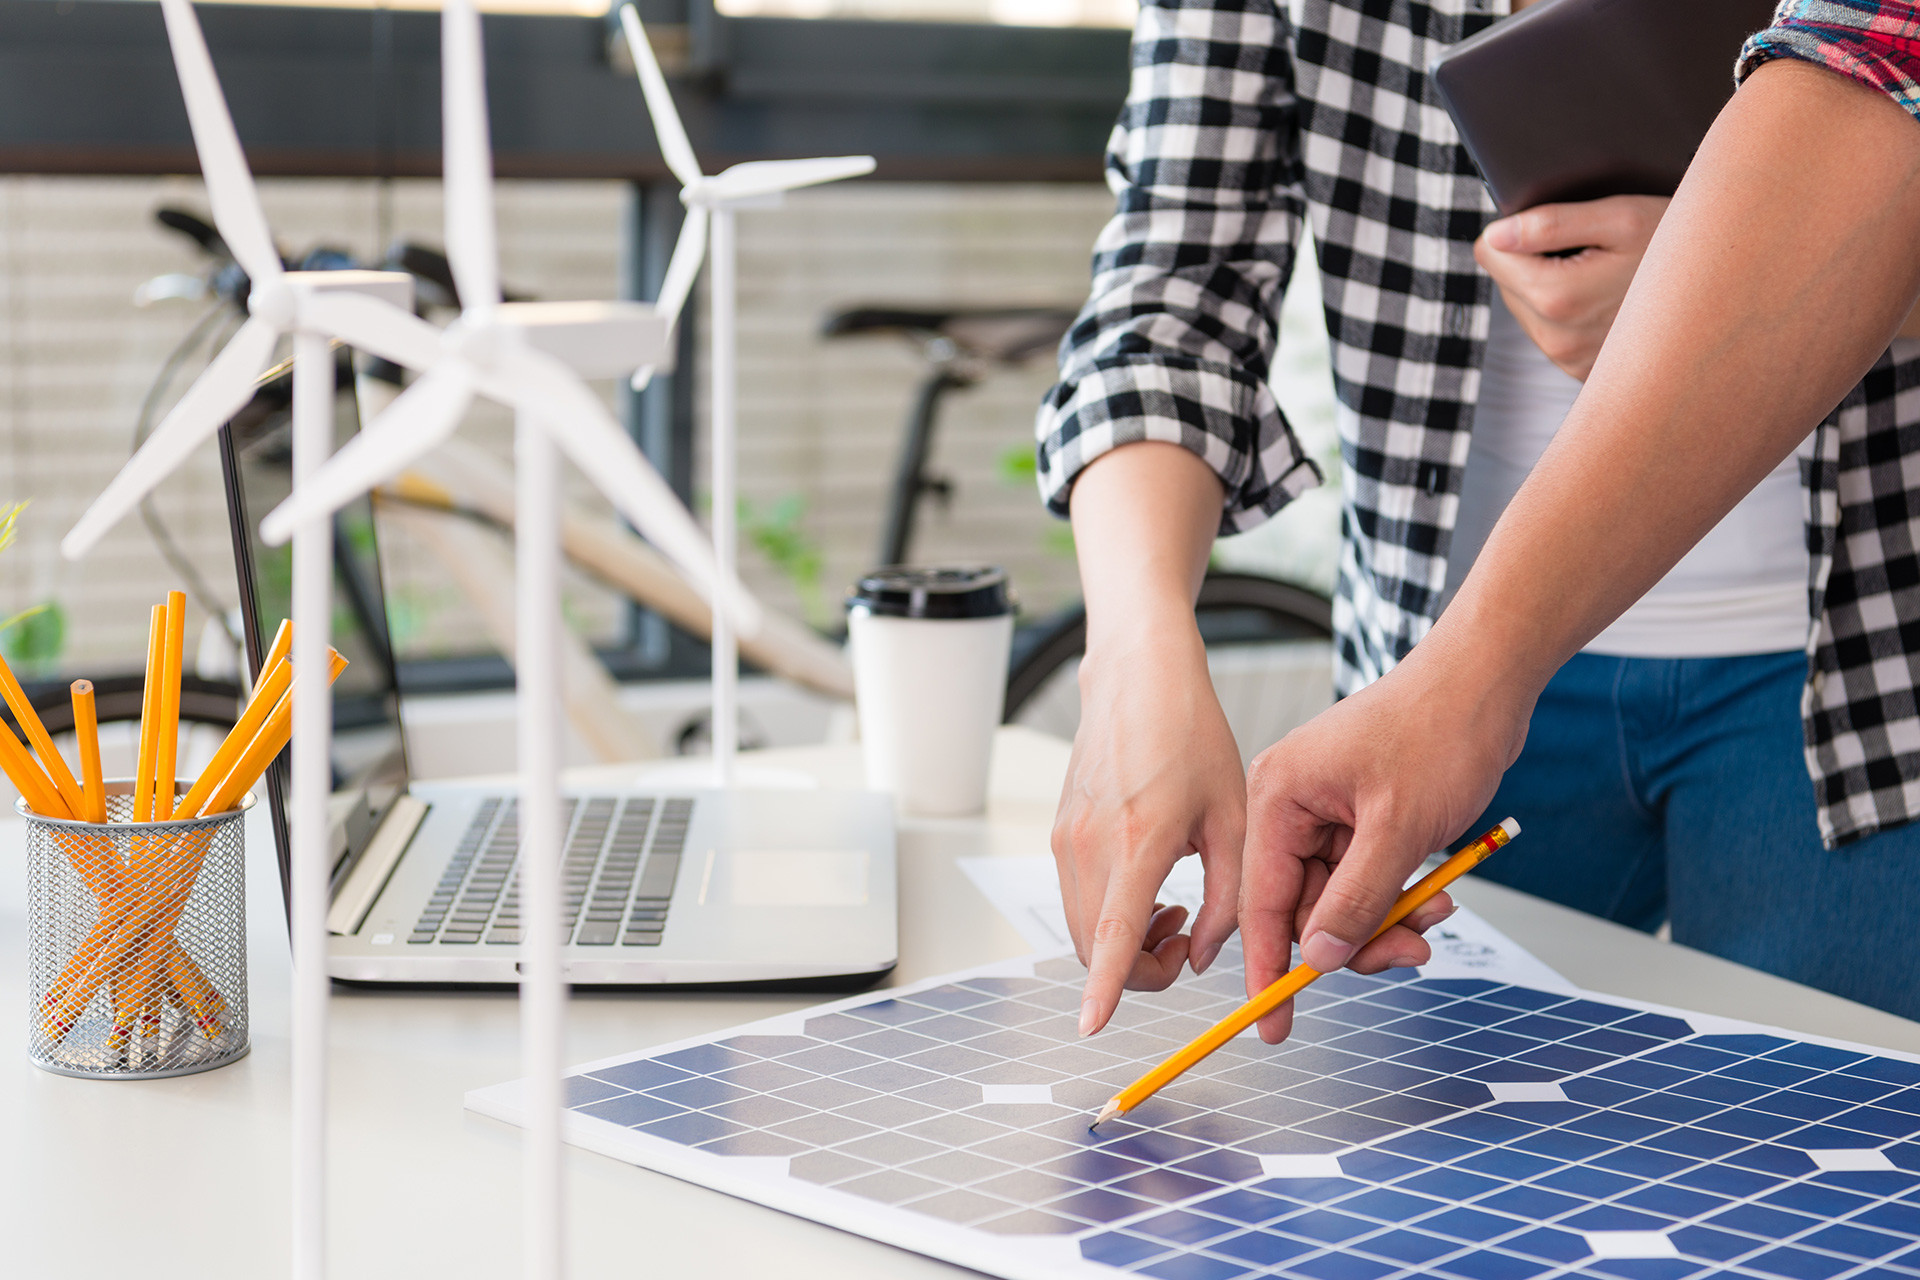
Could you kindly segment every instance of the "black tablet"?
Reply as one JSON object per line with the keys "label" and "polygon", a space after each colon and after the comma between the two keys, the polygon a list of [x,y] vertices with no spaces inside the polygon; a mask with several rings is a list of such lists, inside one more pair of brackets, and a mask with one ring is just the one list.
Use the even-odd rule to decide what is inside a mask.
{"label": "black tablet", "polygon": [[1711,123],[1734,92],[1733,67],[1746,38],[1770,24],[1774,0],[1544,0],[1441,53],[1429,67],[1437,89],[1502,216],[1544,203],[1586,200],[1621,194],[1672,195]]}

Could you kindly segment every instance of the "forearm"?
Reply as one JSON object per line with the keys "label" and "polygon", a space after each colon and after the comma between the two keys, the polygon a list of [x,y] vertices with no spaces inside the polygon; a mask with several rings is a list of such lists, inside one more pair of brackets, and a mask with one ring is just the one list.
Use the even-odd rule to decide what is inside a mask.
{"label": "forearm", "polygon": [[1136,643],[1183,640],[1194,632],[1193,605],[1219,523],[1224,493],[1221,482],[1204,460],[1178,445],[1145,440],[1118,448],[1089,465],[1074,483],[1070,506],[1088,623],[1088,651],[1091,656]]}
{"label": "forearm", "polygon": [[1651,244],[1586,386],[1555,440],[1506,512],[1451,607],[1423,645],[1424,659],[1505,681],[1529,700],[1562,663],[1650,588],[1829,412],[1882,352],[1920,295],[1920,125],[1883,95],[1803,63],[1777,62],[1757,71],[1715,124]]}

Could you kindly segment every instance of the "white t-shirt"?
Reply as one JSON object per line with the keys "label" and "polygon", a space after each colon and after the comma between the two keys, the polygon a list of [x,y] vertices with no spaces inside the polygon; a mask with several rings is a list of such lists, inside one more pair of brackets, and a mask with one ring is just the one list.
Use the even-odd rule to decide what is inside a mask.
{"label": "white t-shirt", "polygon": [[[1587,646],[1586,652],[1633,657],[1714,657],[1802,650],[1807,640],[1809,555],[1805,543],[1802,487],[1797,459],[1791,456],[1767,476],[1648,593]],[[1558,429],[1583,384],[1556,367],[1527,336],[1496,290],[1478,403],[1448,565],[1447,600],[1451,599],[1498,519]]]}

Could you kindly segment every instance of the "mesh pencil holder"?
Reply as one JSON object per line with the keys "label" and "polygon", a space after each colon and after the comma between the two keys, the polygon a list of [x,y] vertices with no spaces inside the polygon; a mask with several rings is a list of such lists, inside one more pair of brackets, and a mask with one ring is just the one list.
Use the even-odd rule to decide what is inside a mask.
{"label": "mesh pencil holder", "polygon": [[107,782],[107,824],[43,818],[20,801],[15,806],[25,819],[29,885],[29,1060],[54,1073],[90,1078],[147,1079],[204,1071],[235,1061],[249,1051],[245,932],[244,819],[253,797],[226,813],[184,821],[132,823],[131,781]]}

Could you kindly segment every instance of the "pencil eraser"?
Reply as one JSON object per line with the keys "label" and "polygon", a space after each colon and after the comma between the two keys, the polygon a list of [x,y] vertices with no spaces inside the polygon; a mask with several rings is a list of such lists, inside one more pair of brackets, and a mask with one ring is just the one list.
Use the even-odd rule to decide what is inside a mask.
{"label": "pencil eraser", "polygon": [[1509,840],[1517,836],[1521,830],[1520,826],[1514,818],[1508,817],[1499,824]]}

